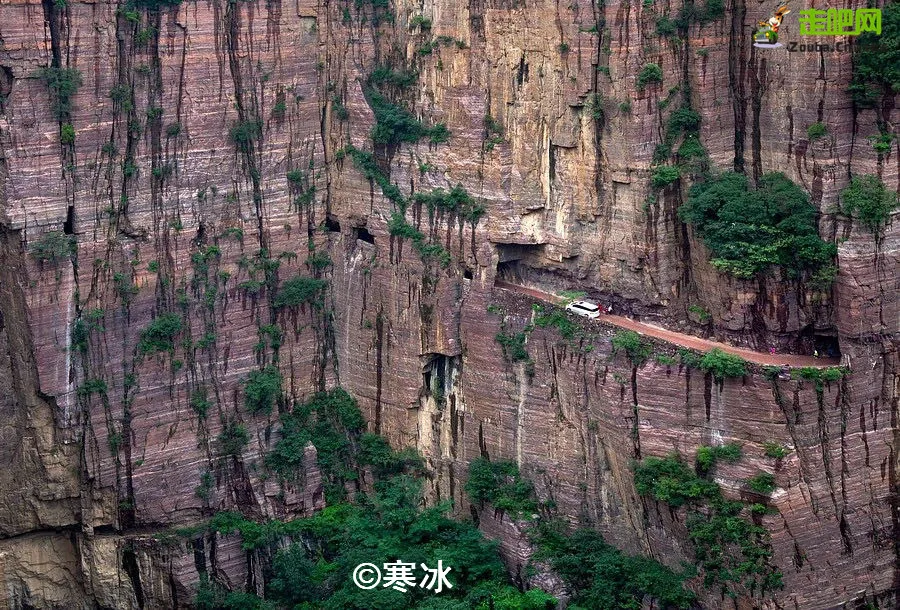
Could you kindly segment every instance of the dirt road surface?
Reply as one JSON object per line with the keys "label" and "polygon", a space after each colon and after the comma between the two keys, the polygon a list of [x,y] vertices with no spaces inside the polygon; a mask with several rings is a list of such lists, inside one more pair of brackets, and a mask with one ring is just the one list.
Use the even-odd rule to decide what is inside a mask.
{"label": "dirt road surface", "polygon": [[[708,340],[677,332],[617,315],[601,314],[599,321],[646,335],[683,347],[704,352],[717,348],[724,352],[738,356],[748,361],[761,365],[771,365],[775,366],[788,365],[792,367],[817,367],[822,368],[840,365],[840,360],[836,358],[815,358],[811,356],[778,353],[774,355],[734,346],[724,343]],[[526,295],[548,303],[564,306],[568,300],[561,297],[535,289],[497,280],[495,286],[502,289]]]}

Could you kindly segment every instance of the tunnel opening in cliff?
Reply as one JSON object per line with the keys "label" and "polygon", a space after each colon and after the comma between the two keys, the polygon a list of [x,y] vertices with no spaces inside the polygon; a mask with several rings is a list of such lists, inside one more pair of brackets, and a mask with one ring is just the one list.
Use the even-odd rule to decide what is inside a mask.
{"label": "tunnel opening in cliff", "polygon": [[544,256],[545,244],[496,244],[498,256],[496,279],[510,283],[521,284],[534,274],[534,267],[539,266]]}
{"label": "tunnel opening in cliff", "polygon": [[364,242],[375,246],[375,238],[366,228],[362,227],[354,228],[354,232],[356,240]]}
{"label": "tunnel opening in cliff", "polygon": [[812,325],[808,325],[801,332],[798,337],[798,344],[797,348],[800,353],[813,354],[817,353],[823,357],[838,358],[841,356],[841,352],[838,337],[835,331],[823,329],[815,329]]}

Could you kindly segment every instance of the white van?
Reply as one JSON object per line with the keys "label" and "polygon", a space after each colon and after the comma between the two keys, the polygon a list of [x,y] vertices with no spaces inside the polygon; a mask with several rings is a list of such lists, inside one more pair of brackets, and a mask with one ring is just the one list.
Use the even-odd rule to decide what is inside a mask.
{"label": "white van", "polygon": [[566,306],[565,308],[567,312],[571,312],[581,316],[593,319],[599,318],[600,314],[599,305],[587,301],[573,301]]}

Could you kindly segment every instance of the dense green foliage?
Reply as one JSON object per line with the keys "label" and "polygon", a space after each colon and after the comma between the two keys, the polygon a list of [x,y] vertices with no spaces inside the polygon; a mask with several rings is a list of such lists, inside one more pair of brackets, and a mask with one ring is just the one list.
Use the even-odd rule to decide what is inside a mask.
{"label": "dense green foliage", "polygon": [[680,177],[680,169],[676,166],[670,166],[662,165],[655,168],[651,177],[651,185],[656,189],[661,189],[677,181]]}
{"label": "dense green foliage", "polygon": [[413,143],[427,136],[436,142],[444,142],[450,136],[445,125],[439,124],[430,128],[426,127],[407,110],[401,106],[391,102],[374,87],[367,87],[365,91],[366,97],[375,116],[376,123],[371,132],[371,138],[375,144],[388,145],[397,145],[404,142]]}
{"label": "dense green foliage", "polygon": [[811,367],[801,367],[792,369],[791,374],[794,379],[799,379],[813,382],[818,390],[823,390],[825,383],[837,382],[846,374],[846,370],[840,367],[829,367],[825,368]]}
{"label": "dense green foliage", "polygon": [[140,333],[138,349],[141,354],[147,354],[159,352],[170,352],[174,350],[174,338],[182,331],[183,325],[182,318],[176,313],[164,313],[153,319]]}
{"label": "dense green foliage", "polygon": [[645,64],[638,75],[636,83],[638,90],[643,90],[649,83],[660,83],[663,79],[663,75],[661,67],[657,64],[653,63]]}
{"label": "dense green foliage", "polygon": [[635,367],[641,366],[649,357],[652,349],[651,345],[647,342],[636,332],[628,330],[619,330],[611,339],[614,354],[625,353]]}
{"label": "dense green foliage", "polygon": [[698,449],[696,459],[697,468],[699,472],[706,472],[710,471],[718,460],[723,460],[729,462],[735,462],[741,459],[742,455],[742,450],[740,445],[736,443],[727,443],[727,444],[716,446],[700,446]]}
{"label": "dense green foliage", "polygon": [[530,357],[525,345],[527,337],[527,333],[523,331],[513,334],[509,334],[501,330],[495,335],[495,339],[501,346],[504,357],[507,361],[512,362],[527,361]]}
{"label": "dense green foliage", "polygon": [[771,494],[776,488],[775,477],[769,473],[760,473],[748,479],[747,483],[750,488],[754,491],[761,494]]}
{"label": "dense green foliage", "polygon": [[320,295],[327,285],[325,280],[307,277],[298,276],[282,283],[274,299],[275,308],[294,307],[307,303],[317,303]]}
{"label": "dense green foliage", "polygon": [[72,68],[47,67],[40,70],[39,75],[48,87],[50,91],[50,101],[51,107],[56,117],[60,121],[68,117],[71,110],[71,98],[82,84],[82,77],[79,70]]}
{"label": "dense green foliage", "polygon": [[866,107],[875,105],[881,95],[895,95],[900,92],[900,4],[888,1],[882,8],[882,31],[880,35],[868,32],[860,35],[854,43],[853,74],[851,84],[848,90],[856,103],[861,106]]}
{"label": "dense green foliage", "polygon": [[219,456],[239,456],[249,441],[249,435],[245,427],[230,418],[224,425],[222,430],[217,437],[218,449]]}
{"label": "dense green foliage", "polygon": [[547,311],[542,308],[537,310],[538,315],[534,318],[534,325],[542,328],[555,327],[562,337],[568,340],[573,339],[579,330],[578,324],[566,314],[564,310],[555,307]]}
{"label": "dense green foliage", "polygon": [[822,138],[826,136],[828,132],[826,125],[820,122],[817,122],[810,125],[807,129],[807,135],[810,141],[814,141]]}
{"label": "dense green foliage", "polygon": [[719,349],[715,348],[703,356],[699,363],[699,367],[704,370],[711,373],[715,379],[721,381],[727,378],[736,378],[745,376],[747,373],[747,362],[738,356],[726,353]]}
{"label": "dense green foliage", "polygon": [[[724,594],[735,595],[734,585],[740,585],[751,594],[762,593],[782,586],[782,574],[769,564],[772,553],[767,530],[753,522],[753,508],[742,502],[724,499],[718,484],[704,476],[698,476],[676,454],[665,458],[649,457],[636,464],[634,478],[638,492],[674,507],[686,506],[687,510],[686,525],[690,539],[694,546],[696,562],[703,572],[705,587],[720,585]],[[725,450],[730,459],[737,454],[733,448]],[[704,472],[698,463],[697,471]]]}
{"label": "dense green foliage", "polygon": [[656,561],[645,557],[627,555],[605,542],[598,532],[586,529],[569,532],[557,520],[540,524],[534,537],[538,547],[537,558],[548,561],[552,568],[564,579],[573,592],[569,608],[579,608],[637,610],[647,607],[646,597],[652,597],[658,604],[649,607],[672,608],[692,608],[695,600],[694,594],[684,588],[684,582],[690,573],[677,574]]}
{"label": "dense green foliage", "polygon": [[236,122],[229,131],[229,138],[239,152],[246,153],[250,152],[253,148],[254,142],[262,136],[263,122],[258,119],[250,119]]}
{"label": "dense green foliage", "polygon": [[698,6],[691,0],[687,0],[684,4],[675,18],[671,18],[668,12],[657,20],[656,33],[661,36],[673,36],[680,30],[686,35],[688,27],[697,23],[704,24],[722,18],[724,14],[724,0],[707,0],[702,7]]}
{"label": "dense green foliage", "polygon": [[748,279],[773,265],[780,265],[796,276],[803,270],[814,271],[829,265],[836,254],[836,246],[820,239],[817,229],[817,211],[809,202],[807,194],[781,173],[770,173],[761,178],[758,190],[749,189],[745,175],[727,172],[719,176],[693,186],[687,203],[680,207],[677,214],[686,222],[693,225],[713,255],[712,264],[718,268],[740,278]]}
{"label": "dense green foliage", "polygon": [[74,236],[66,234],[60,231],[52,231],[43,234],[29,246],[29,251],[32,257],[41,262],[50,262],[55,264],[62,261],[71,259],[75,254],[77,249],[77,245]]}
{"label": "dense green foliage", "polygon": [[262,369],[251,371],[244,383],[245,387],[245,405],[251,413],[270,413],[273,405],[281,396],[283,380],[281,372],[274,365],[269,365]]}
{"label": "dense green foliage", "polygon": [[859,218],[862,223],[869,231],[878,234],[889,218],[891,213],[898,206],[898,198],[896,193],[888,190],[880,179],[874,175],[865,175],[855,177],[851,180],[851,184],[841,193],[842,210],[845,214]]}
{"label": "dense green foliage", "polygon": [[539,509],[533,486],[529,480],[522,477],[515,462],[509,461],[492,461],[479,457],[469,463],[469,477],[464,488],[472,501],[481,503],[488,502],[496,509],[508,513],[515,518],[528,518]]}
{"label": "dense green foliage", "polygon": [[62,123],[60,130],[60,143],[64,145],[69,145],[74,144],[76,136],[75,127],[70,123]]}
{"label": "dense green foliage", "polygon": [[394,69],[386,65],[378,65],[369,76],[368,83],[375,85],[389,85],[402,90],[406,89],[416,83],[418,79],[418,73],[414,70],[402,68],[398,69]]}
{"label": "dense green foliage", "polygon": [[423,261],[434,260],[438,262],[442,267],[448,267],[451,261],[451,255],[438,243],[429,242],[423,233],[407,221],[403,213],[394,210],[391,214],[388,224],[389,234],[396,237],[412,239],[414,248],[416,249]]}
{"label": "dense green foliage", "polygon": [[413,197],[413,202],[427,206],[429,213],[433,215],[436,210],[442,210],[453,214],[457,214],[463,219],[476,224],[485,212],[484,206],[478,203],[459,183],[448,191],[438,188],[428,192],[418,192]]}
{"label": "dense green foliage", "polygon": [[402,210],[406,210],[406,201],[398,187],[395,184],[391,183],[386,175],[378,166],[374,156],[370,153],[357,149],[352,146],[348,146],[336,153],[336,158],[340,159],[349,154],[355,166],[367,179],[376,183],[382,190],[384,196],[395,204]]}

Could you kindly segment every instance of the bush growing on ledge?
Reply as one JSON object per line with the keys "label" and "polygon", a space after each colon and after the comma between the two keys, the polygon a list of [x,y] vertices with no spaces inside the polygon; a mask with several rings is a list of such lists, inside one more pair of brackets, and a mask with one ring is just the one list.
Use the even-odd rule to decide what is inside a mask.
{"label": "bush growing on ledge", "polygon": [[652,348],[650,344],[643,340],[641,336],[636,332],[628,330],[617,331],[611,340],[614,354],[624,352],[635,367],[639,367],[649,358]]}
{"label": "bush growing on ledge", "polygon": [[751,490],[761,494],[767,495],[772,493],[776,488],[775,477],[769,473],[760,473],[747,480],[747,483]]}
{"label": "bush growing on ledge", "polygon": [[445,142],[449,137],[450,133],[444,124],[439,124],[431,128],[427,128],[406,109],[396,104],[392,103],[380,93],[372,87],[367,87],[365,91],[366,98],[375,116],[376,123],[371,132],[371,138],[375,144],[388,145],[397,145],[403,142],[413,143],[428,135],[435,142]]}
{"label": "bush growing on ledge", "polygon": [[651,83],[660,83],[663,79],[663,74],[659,65],[654,63],[648,63],[641,70],[637,78],[637,89],[643,91],[646,86]]}
{"label": "bush growing on ledge", "polygon": [[274,301],[275,308],[294,307],[307,303],[316,303],[320,294],[327,285],[327,281],[313,278],[299,276],[283,282],[276,295]]}
{"label": "bush growing on ledge", "polygon": [[51,108],[59,121],[68,117],[71,110],[71,98],[82,84],[81,72],[76,69],[70,68],[47,67],[42,69],[38,74],[49,88]]}
{"label": "bush growing on ledge", "polygon": [[841,192],[842,210],[846,215],[857,217],[870,232],[877,234],[890,217],[892,211],[897,207],[898,201],[896,193],[889,191],[878,177],[874,175],[856,176],[851,180],[851,184]]}
{"label": "bush growing on ledge", "polygon": [[696,458],[697,467],[700,472],[708,472],[715,465],[716,461],[721,460],[729,462],[736,462],[742,458],[742,449],[740,444],[736,443],[728,443],[720,446],[699,446]]}
{"label": "bush growing on ledge", "polygon": [[828,132],[827,128],[822,122],[817,122],[810,125],[807,129],[807,136],[810,141],[814,141],[822,138],[826,136]]}
{"label": "bush growing on ledge", "polygon": [[64,260],[70,259],[75,255],[77,246],[74,236],[67,235],[59,230],[42,234],[29,248],[30,255],[40,262],[50,262],[54,264],[58,263]]}
{"label": "bush growing on ledge", "polygon": [[245,387],[245,405],[250,412],[255,414],[262,413],[270,414],[274,402],[282,395],[282,375],[275,366],[269,365],[260,370],[251,371],[244,383]]}
{"label": "bush growing on ledge", "polygon": [[789,450],[778,443],[774,441],[767,441],[763,443],[764,452],[767,457],[778,459],[783,458],[789,454]]}
{"label": "bush growing on ledge", "polygon": [[758,189],[751,190],[744,175],[726,171],[719,176],[693,186],[690,191],[688,202],[679,208],[678,215],[685,222],[693,226],[713,256],[711,263],[716,267],[739,278],[748,279],[774,265],[783,266],[794,278],[804,271],[814,272],[831,264],[836,252],[836,246],[821,239],[818,234],[816,208],[810,204],[806,193],[780,173],[765,174],[760,180]]}
{"label": "bush growing on ledge", "polygon": [[239,456],[249,441],[249,435],[245,427],[230,418],[225,424],[221,432],[217,437],[218,449],[219,456]]}
{"label": "bush growing on ledge", "polygon": [[726,377],[731,378],[738,378],[747,375],[747,362],[738,356],[726,353],[716,347],[702,357],[699,364],[700,368],[712,374],[716,380],[723,381]]}
{"label": "bush growing on ledge", "polygon": [[532,483],[521,476],[517,465],[510,461],[502,461],[492,462],[479,456],[469,464],[469,477],[464,489],[473,502],[490,503],[495,509],[503,511],[517,518],[526,518],[539,510]]}
{"label": "bush growing on ledge", "polygon": [[882,10],[882,30],[880,35],[870,32],[861,34],[853,46],[853,76],[848,91],[856,104],[863,107],[873,107],[883,93],[888,95],[900,93],[900,4],[894,2],[884,3]]}
{"label": "bush growing on ledge", "polygon": [[247,153],[251,151],[253,147],[254,141],[260,138],[262,134],[263,122],[258,119],[235,122],[229,132],[229,138],[239,152]]}
{"label": "bush growing on ledge", "polygon": [[676,166],[667,166],[663,165],[655,168],[651,178],[651,186],[656,189],[661,189],[677,181],[681,177],[680,169]]}
{"label": "bush growing on ledge", "polygon": [[174,338],[182,331],[183,325],[182,317],[174,313],[166,313],[157,317],[146,327],[141,331],[138,349],[141,354],[147,354],[161,352],[170,352],[174,350]]}
{"label": "bush growing on ledge", "polygon": [[462,218],[476,224],[485,212],[484,206],[477,203],[461,185],[458,184],[448,191],[438,188],[428,192],[419,192],[414,195],[413,201],[427,206],[432,215],[436,209],[458,214]]}

